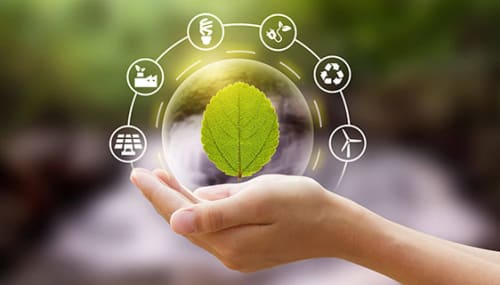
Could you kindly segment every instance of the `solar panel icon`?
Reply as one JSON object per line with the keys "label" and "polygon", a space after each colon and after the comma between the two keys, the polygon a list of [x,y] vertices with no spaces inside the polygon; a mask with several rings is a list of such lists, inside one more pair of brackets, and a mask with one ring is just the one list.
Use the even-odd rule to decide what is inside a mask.
{"label": "solar panel icon", "polygon": [[135,150],[142,150],[143,148],[142,142],[139,134],[121,133],[119,133],[116,138],[115,143],[114,149],[117,150],[121,150],[121,155],[124,156],[133,156],[137,155]]}
{"label": "solar panel icon", "polygon": [[110,149],[112,153],[119,161],[124,162],[132,162],[137,160],[144,154],[146,146],[146,139],[143,133],[138,129],[132,126],[122,126],[116,130],[113,134],[110,139]]}

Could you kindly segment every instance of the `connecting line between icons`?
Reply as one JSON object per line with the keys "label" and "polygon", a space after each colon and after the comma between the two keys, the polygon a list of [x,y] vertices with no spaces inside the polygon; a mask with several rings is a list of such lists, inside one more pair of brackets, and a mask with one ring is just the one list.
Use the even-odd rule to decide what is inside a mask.
{"label": "connecting line between icons", "polygon": [[[338,92],[340,93],[345,110],[347,122],[348,125],[351,125],[350,114],[348,108],[347,102],[346,101],[345,96],[342,91]],[[338,189],[340,186],[344,178],[349,162],[344,162],[343,168],[335,189]]]}
{"label": "connecting line between icons", "polygon": [[297,39],[296,38],[295,42],[302,46],[305,49],[315,57],[318,61],[322,59],[310,48],[304,43]]}
{"label": "connecting line between icons", "polygon": [[131,124],[131,122],[132,114],[135,102],[136,99],[138,94],[136,93],[135,93],[132,99],[130,107],[128,116],[127,125],[130,126]]}
{"label": "connecting line between icons", "polygon": [[[257,24],[245,23],[228,23],[223,25],[225,27],[246,27],[261,28],[261,25]],[[321,59],[316,52],[315,52],[304,43],[298,39],[295,39],[295,42],[301,46],[305,49],[319,61]]]}
{"label": "connecting line between icons", "polygon": [[[158,62],[172,50],[179,45],[188,40],[188,36],[185,36],[167,48],[155,61]],[[261,25],[257,24],[245,23],[228,23],[223,25],[225,27],[244,27],[261,28]],[[295,38],[295,42],[304,48],[318,60],[322,59],[314,52],[314,51],[305,44],[299,40]],[[132,100],[129,111],[127,123],[129,126],[131,123],[132,114],[135,103],[137,97],[137,93],[135,93]],[[176,78],[176,82],[187,72],[201,62],[201,59],[191,65]],[[294,70],[284,63],[280,61],[280,64],[289,70],[294,76],[300,80],[301,78]],[[255,51],[237,50],[231,50],[226,53],[240,53],[255,54]],[[346,111],[347,116],[348,124],[350,124],[350,120],[347,107],[343,93],[341,91],[341,96],[343,100]],[[314,101],[318,114],[319,121],[320,123],[320,127],[322,127],[322,123],[320,114],[317,105],[316,101]]]}
{"label": "connecting line between icons", "polygon": [[[153,61],[157,63],[171,51],[176,47],[186,41],[190,41],[189,36],[185,36],[170,46]],[[337,93],[340,95],[346,114],[347,126],[352,126],[351,123],[350,115],[345,96],[341,88],[339,91],[327,92],[330,93]],[[317,53],[295,36],[293,42],[299,45],[313,56],[319,62],[323,60]],[[247,27],[261,29],[263,25],[248,23],[230,23],[224,24],[220,23],[225,27]],[[131,126],[132,116],[135,102],[139,94],[136,90],[132,99],[128,115],[127,126]],[[177,76],[176,81],[178,81],[191,70],[202,62],[200,59],[189,66]],[[227,50],[226,54],[251,54],[255,56],[256,52],[251,50]],[[336,190],[341,184],[345,175],[349,161],[345,161],[343,165],[342,171],[336,186]],[[316,100],[313,100],[314,106],[315,107],[318,119],[319,128],[323,128],[323,123],[322,118],[318,104]],[[299,80],[301,79],[300,75],[293,69],[282,61],[278,62]],[[156,118],[155,125],[157,129],[159,126],[161,114],[163,110],[164,102],[161,102]],[[317,169],[321,154],[321,149],[318,149],[312,168],[313,171]],[[163,156],[161,152],[157,154],[161,165],[165,168]],[[130,166],[134,169],[134,162],[129,162]]]}
{"label": "connecting line between icons", "polygon": [[177,46],[184,42],[184,41],[188,40],[188,36],[185,36],[185,37],[179,40],[172,45],[163,52],[155,61],[158,62],[167,54],[173,49]]}
{"label": "connecting line between icons", "polygon": [[340,186],[342,182],[347,169],[348,163],[349,162],[344,162],[343,168],[339,179],[335,188],[336,189],[338,189]]}
{"label": "connecting line between icons", "polygon": [[259,24],[243,23],[228,23],[223,25],[225,27],[249,27],[260,28],[260,26]]}
{"label": "connecting line between icons", "polygon": [[350,115],[346,101],[345,97],[342,91],[338,92],[340,93],[344,107],[345,108],[347,123],[349,125],[351,125]]}

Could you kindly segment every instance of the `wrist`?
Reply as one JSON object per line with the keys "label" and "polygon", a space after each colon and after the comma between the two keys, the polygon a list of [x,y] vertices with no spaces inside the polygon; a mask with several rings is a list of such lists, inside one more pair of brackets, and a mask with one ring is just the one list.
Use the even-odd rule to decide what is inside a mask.
{"label": "wrist", "polygon": [[386,220],[358,204],[352,201],[329,192],[328,204],[329,202],[329,210],[328,218],[324,227],[328,242],[325,246],[329,257],[334,257],[356,262],[365,257],[368,249],[372,248],[375,244],[380,243],[386,238],[386,233],[390,231],[386,228],[390,225],[386,221]]}

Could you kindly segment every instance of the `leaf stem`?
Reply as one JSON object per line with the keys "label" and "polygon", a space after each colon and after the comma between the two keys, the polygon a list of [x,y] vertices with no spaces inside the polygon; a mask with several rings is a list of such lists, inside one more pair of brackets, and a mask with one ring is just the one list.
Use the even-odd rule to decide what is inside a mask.
{"label": "leaf stem", "polygon": [[238,100],[237,104],[238,116],[238,125],[237,123],[238,129],[238,180],[241,179],[242,175],[242,171],[241,152],[241,104],[240,106],[241,102],[241,92],[238,92]]}

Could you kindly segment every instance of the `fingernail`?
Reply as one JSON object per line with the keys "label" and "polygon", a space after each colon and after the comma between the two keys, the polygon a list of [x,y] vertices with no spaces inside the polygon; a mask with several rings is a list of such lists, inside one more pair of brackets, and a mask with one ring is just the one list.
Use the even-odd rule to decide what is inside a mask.
{"label": "fingernail", "polygon": [[172,217],[172,221],[171,221],[174,231],[180,234],[189,234],[195,232],[195,215],[193,210],[191,209],[186,209],[175,213]]}

